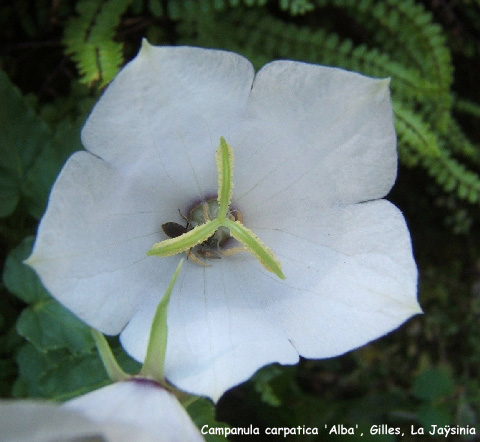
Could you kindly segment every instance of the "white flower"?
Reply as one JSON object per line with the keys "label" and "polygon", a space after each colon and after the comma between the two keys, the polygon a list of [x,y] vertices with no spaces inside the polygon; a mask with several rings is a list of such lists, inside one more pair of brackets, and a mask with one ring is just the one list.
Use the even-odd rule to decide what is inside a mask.
{"label": "white flower", "polygon": [[229,388],[249,378],[256,370],[268,363],[296,364],[300,355],[309,358],[324,358],[341,354],[388,333],[420,310],[416,297],[417,270],[413,259],[409,233],[401,212],[383,198],[394,184],[397,165],[396,142],[388,80],[376,80],[339,69],[289,61],[276,61],[265,66],[255,75],[249,60],[228,52],[187,47],[153,47],[145,42],[138,56],[121,71],[95,107],[81,134],[87,151],[73,154],[55,183],[29,262],[52,295],[92,326],[108,334],[120,333],[125,350],[141,361],[145,356],[151,321],[166,284],[178,263],[179,256],[164,258],[145,256],[153,244],[166,238],[160,226],[168,221],[183,223],[178,210],[186,216],[194,204],[217,195],[216,153],[221,135],[233,146],[235,157],[232,209],[242,212],[245,226],[253,230],[281,261],[286,279],[282,280],[266,270],[249,252],[211,260],[208,268],[187,260],[178,280],[169,307],[169,331],[165,370],[166,377],[181,389],[217,399]]}
{"label": "white flower", "polygon": [[131,380],[112,384],[67,402],[61,407],[53,403],[37,401],[0,401],[0,431],[3,442],[32,442],[77,441],[84,438],[114,442],[200,442],[204,440],[186,412],[174,396],[164,389],[151,381],[143,380]]}

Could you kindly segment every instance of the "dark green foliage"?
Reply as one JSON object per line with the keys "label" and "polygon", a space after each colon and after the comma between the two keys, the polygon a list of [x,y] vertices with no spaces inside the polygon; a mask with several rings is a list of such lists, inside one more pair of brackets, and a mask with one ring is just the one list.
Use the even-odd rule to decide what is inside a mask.
{"label": "dark green foliage", "polygon": [[29,214],[38,219],[44,212],[51,187],[65,161],[73,152],[82,148],[79,135],[79,131],[84,121],[86,112],[72,120],[71,116],[61,117],[50,125],[36,113],[36,111],[9,80],[5,73],[0,71],[0,100],[3,104],[0,110],[0,160],[0,217],[5,217],[12,214],[21,200],[26,207]]}
{"label": "dark green foliage", "polygon": [[[5,396],[67,399],[109,383],[86,326],[50,297],[32,271],[21,263],[30,251],[37,222],[45,210],[51,186],[70,153],[82,148],[79,132],[92,105],[123,64],[134,56],[145,36],[154,44],[185,44],[234,50],[247,56],[258,69],[273,59],[286,58],[341,67],[375,77],[390,77],[401,164],[398,181],[391,195],[408,219],[420,272],[420,299],[425,312],[392,335],[346,355],[326,361],[303,361],[296,367],[263,367],[250,381],[226,394],[217,407],[204,398],[187,407],[196,424],[224,427],[223,420],[232,426],[285,427],[308,426],[320,428],[319,437],[291,436],[287,440],[366,440],[371,425],[387,424],[405,429],[405,438],[376,434],[374,441],[427,441],[433,438],[409,435],[410,428],[438,424],[478,426],[480,419],[480,338],[478,324],[480,313],[480,238],[478,232],[480,193],[480,88],[480,1],[352,0],[79,0],[72,2],[22,0],[0,3],[0,32],[6,44],[0,55],[0,230],[2,245],[3,283],[0,287],[0,395]],[[108,339],[124,369],[133,373],[140,367],[122,351],[116,338]],[[359,427],[356,436],[329,435],[327,429],[339,424]],[[264,439],[255,436],[230,438],[243,441]],[[448,441],[475,440],[449,436]],[[224,440],[223,436],[208,436],[208,440]],[[272,435],[268,440],[286,440]]]}
{"label": "dark green foliage", "polygon": [[7,258],[3,278],[6,289],[30,305],[22,311],[17,321],[17,333],[23,337],[41,351],[46,352],[64,348],[68,348],[74,353],[90,352],[94,346],[88,327],[60,304],[50,297],[33,271],[22,263],[30,254],[33,245],[34,237],[27,237],[17,248],[13,249]]}
{"label": "dark green foliage", "polygon": [[[480,180],[476,171],[456,156],[479,159],[478,149],[464,133],[452,115],[452,107],[473,114],[478,120],[479,108],[474,102],[455,99],[452,89],[454,71],[451,53],[444,31],[424,5],[414,0],[315,0],[280,0],[276,2],[264,0],[193,0],[160,2],[155,0],[148,2],[148,10],[162,22],[170,24],[165,31],[169,34],[175,33],[178,42],[236,50],[250,58],[258,68],[274,58],[289,58],[342,67],[377,77],[391,77],[397,112],[401,159],[408,166],[419,165],[424,167],[447,192],[455,191],[458,198],[477,203],[480,199]],[[77,16],[68,21],[63,39],[66,49],[78,66],[82,82],[104,86],[114,77],[123,60],[122,46],[115,38],[121,18],[133,2],[128,0],[101,2],[94,0],[80,0],[76,6]],[[308,16],[309,20],[302,24],[271,13],[276,8],[293,16]],[[343,28],[338,23],[338,13],[355,31],[342,35]],[[472,14],[478,13],[474,6],[465,6],[461,13]],[[149,35],[161,35],[150,26]],[[133,9],[140,13],[142,5],[134,4]],[[432,148],[437,151],[437,156],[431,156]],[[441,144],[443,154],[438,153]]]}
{"label": "dark green foliage", "polygon": [[[452,113],[452,107],[479,118],[479,106],[475,103],[456,99],[452,91],[453,77],[452,58],[443,29],[433,21],[433,15],[421,4],[413,1],[337,0],[317,0],[317,7],[310,20],[314,25],[300,25],[293,21],[278,18],[263,9],[232,8],[217,14],[214,2],[181,2],[176,5],[175,16],[182,17],[178,25],[182,43],[223,48],[240,52],[252,60],[257,68],[276,58],[287,58],[342,67],[376,77],[390,77],[397,116],[397,128],[401,142],[399,146],[401,160],[408,166],[422,165],[448,193],[455,190],[457,197],[475,204],[480,200],[480,178],[470,165],[463,165],[460,158],[456,159],[453,155],[475,160],[478,166],[479,150],[463,132]],[[335,9],[351,17],[352,24],[362,28],[358,35],[344,37],[340,35],[341,29],[328,14],[323,27],[321,13],[326,7]]]}
{"label": "dark green foliage", "polygon": [[412,393],[415,397],[421,400],[438,400],[453,393],[454,385],[450,375],[446,371],[438,369],[428,369],[420,374],[413,382]]}
{"label": "dark green foliage", "polygon": [[[199,398],[186,407],[187,411],[196,425],[201,429],[205,425],[212,428],[227,428],[229,424],[218,422],[215,418],[215,405],[209,400],[205,398]],[[207,442],[224,442],[225,438],[222,434],[208,434],[208,433],[203,436]]]}
{"label": "dark green foliage", "polygon": [[[22,262],[30,255],[34,237],[28,237],[17,247],[11,251],[6,261],[3,276],[3,281],[7,289],[28,305],[20,314],[16,323],[17,333],[29,342],[17,348],[16,354],[19,376],[13,388],[13,395],[20,397],[43,397],[64,400],[100,387],[109,383],[108,378],[98,355],[88,327],[49,295],[43,287],[34,272]],[[117,342],[115,351],[128,372],[138,371],[139,365],[127,357],[120,349]]]}
{"label": "dark green foliage", "polygon": [[50,135],[47,125],[41,120],[37,116],[28,104],[24,101],[19,92],[10,82],[6,74],[0,71],[0,97],[2,104],[0,111],[0,125],[2,129],[0,133],[0,216],[4,217],[13,213],[22,195],[22,187],[29,173]]}

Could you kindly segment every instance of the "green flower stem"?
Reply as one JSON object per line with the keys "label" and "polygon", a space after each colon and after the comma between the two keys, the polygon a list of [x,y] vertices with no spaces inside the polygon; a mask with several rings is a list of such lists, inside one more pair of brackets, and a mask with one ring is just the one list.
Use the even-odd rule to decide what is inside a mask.
{"label": "green flower stem", "polygon": [[222,220],[226,218],[233,194],[233,177],[234,157],[232,148],[222,136],[217,156],[218,180],[218,201],[219,207],[218,214],[218,218]]}
{"label": "green flower stem", "polygon": [[217,218],[200,225],[189,231],[177,237],[162,241],[153,245],[151,250],[147,251],[147,255],[151,255],[165,257],[177,254],[187,250],[203,242],[213,235],[220,226],[221,225],[220,220]]}
{"label": "green flower stem", "polygon": [[115,382],[118,381],[122,381],[131,378],[131,376],[123,371],[116,360],[106,339],[103,334],[96,330],[92,328],[90,330],[93,337],[101,359],[108,375],[111,380]]}
{"label": "green flower stem", "polygon": [[150,378],[160,383],[164,382],[164,368],[167,345],[167,337],[168,333],[167,320],[167,315],[168,307],[172,291],[182,267],[184,259],[181,259],[175,271],[171,281],[164,296],[158,306],[154,318],[151,329],[145,361],[138,376]]}
{"label": "green flower stem", "polygon": [[[170,283],[164,296],[158,306],[154,318],[151,329],[145,361],[139,373],[135,377],[140,377],[152,379],[162,385],[166,384],[164,376],[164,370],[167,342],[168,329],[167,324],[167,315],[168,307],[172,291],[182,267],[184,258],[178,264]],[[114,382],[122,381],[133,378],[133,376],[124,372],[116,360],[106,339],[103,334],[92,328],[90,330],[109,378]]]}
{"label": "green flower stem", "polygon": [[273,251],[264,244],[262,242],[254,233],[238,221],[233,221],[229,219],[224,219],[222,222],[222,226],[226,227],[230,230],[230,234],[250,250],[257,258],[266,269],[276,274],[280,279],[286,279],[282,271],[280,261],[274,256]]}

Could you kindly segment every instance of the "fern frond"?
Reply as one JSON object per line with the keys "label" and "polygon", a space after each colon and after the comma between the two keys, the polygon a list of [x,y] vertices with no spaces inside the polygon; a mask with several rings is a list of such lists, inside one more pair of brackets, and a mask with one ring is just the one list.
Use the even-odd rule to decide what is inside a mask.
{"label": "fern frond", "polygon": [[458,111],[463,113],[468,114],[477,118],[480,118],[480,105],[471,101],[463,99],[457,99],[454,103],[454,109]]}
{"label": "fern frond", "polygon": [[[195,21],[200,20],[208,14],[217,11],[223,11],[229,8],[235,8],[244,5],[250,8],[253,7],[262,7],[266,5],[269,0],[185,0],[181,1],[175,0],[167,0],[167,11],[169,18],[173,20],[190,21]],[[310,3],[305,0],[287,0],[287,4],[294,3],[296,7],[300,3]]]}
{"label": "fern frond", "polygon": [[422,159],[429,158],[436,159],[439,155],[439,143],[438,139],[426,122],[422,120],[420,116],[400,103],[395,100],[394,105],[396,120],[396,128],[399,140],[399,154],[402,162],[408,166],[413,166],[418,164]]}
{"label": "fern frond", "polygon": [[63,41],[66,47],[65,51],[75,62],[81,76],[81,82],[91,85],[98,84],[102,87],[109,83],[117,73],[123,62],[122,44],[114,41],[115,32],[120,20],[121,15],[125,12],[132,0],[110,0],[106,2],[95,0],[81,0],[77,5],[76,9],[78,16],[70,20],[65,29]]}
{"label": "fern frond", "polygon": [[436,99],[431,101],[429,121],[442,133],[446,133],[448,116],[453,99],[450,89],[453,82],[453,66],[450,52],[441,26],[434,22],[431,12],[427,11],[421,2],[413,0],[317,0],[317,4],[325,5],[329,4],[341,8],[362,26],[369,31],[369,35],[374,45],[405,66],[418,70],[423,78],[437,86],[439,90]]}
{"label": "fern frond", "polygon": [[461,156],[478,165],[480,164],[480,146],[473,143],[471,141],[465,134],[460,126],[454,118],[450,116],[448,123],[448,129],[445,135],[446,140],[451,151],[456,154]]}
{"label": "fern frond", "polygon": [[395,103],[396,127],[399,139],[399,152],[402,162],[408,166],[413,166],[420,163],[444,190],[448,192],[456,191],[459,198],[467,200],[472,204],[480,202],[480,177],[453,158],[450,153],[431,130],[427,123],[423,121],[417,114],[398,103]]}
{"label": "fern frond", "polygon": [[380,48],[402,63],[413,66],[428,78],[434,80],[437,85],[444,90],[449,90],[453,80],[453,67],[445,36],[441,27],[433,21],[432,14],[420,3],[413,0],[317,0],[317,4],[324,6],[329,4],[341,8],[351,15],[359,24],[369,30],[372,38]]}
{"label": "fern frond", "polygon": [[[442,79],[432,73],[436,68],[415,67],[415,63],[403,64],[403,59],[381,52],[378,48],[370,49],[364,44],[356,46],[351,40],[341,38],[336,34],[322,30],[314,30],[275,18],[267,13],[253,9],[236,8],[224,11],[220,14],[203,14],[197,10],[184,35],[185,43],[219,47],[217,42],[222,42],[221,47],[245,54],[257,68],[274,59],[287,58],[342,67],[376,77],[391,77],[396,116],[396,125],[399,138],[399,152],[401,161],[408,166],[422,165],[446,191],[457,190],[458,196],[472,202],[480,201],[479,179],[475,172],[469,170],[452,157],[452,153],[459,154],[471,161],[477,158],[477,149],[467,138],[451,115],[450,105],[453,95],[450,90],[450,59],[448,51],[439,57],[446,66]],[[431,25],[430,15],[421,7],[419,15],[415,20],[411,10],[405,15],[418,27]],[[434,35],[439,29],[432,25],[430,30],[431,44],[438,44],[442,53],[443,38],[436,39]],[[380,4],[372,0],[358,0],[359,7]],[[402,21],[392,7],[391,15],[385,12],[391,21]],[[402,8],[398,0],[387,0],[384,5],[395,5],[397,9]],[[349,3],[351,0],[325,0],[324,3]],[[397,25],[392,24],[384,27],[393,31]],[[429,51],[424,48],[419,52],[425,58],[424,53]]]}
{"label": "fern frond", "polygon": [[439,157],[436,161],[432,161],[431,158],[425,158],[423,164],[427,169],[430,175],[434,177],[437,182],[447,191],[456,191],[459,198],[466,200],[472,204],[480,202],[480,178],[478,174],[466,169],[466,167],[451,157],[448,151],[441,149]]}
{"label": "fern frond", "polygon": [[[439,88],[422,77],[418,71],[406,68],[375,49],[369,49],[364,45],[355,47],[351,40],[339,38],[336,34],[320,31],[312,31],[305,27],[289,24],[258,11],[234,10],[212,20],[204,19],[198,22],[198,33],[192,39],[203,45],[209,45],[223,37],[223,47],[240,52],[250,58],[258,68],[274,58],[288,58],[342,67],[374,77],[392,77],[391,84],[396,93],[405,97],[425,98],[438,96]],[[235,33],[228,32],[234,27]]]}

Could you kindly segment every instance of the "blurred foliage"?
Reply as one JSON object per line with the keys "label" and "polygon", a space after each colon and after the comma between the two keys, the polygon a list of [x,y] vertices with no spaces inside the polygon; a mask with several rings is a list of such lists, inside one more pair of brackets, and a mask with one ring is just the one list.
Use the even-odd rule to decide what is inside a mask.
{"label": "blurred foliage", "polygon": [[[7,257],[4,268],[3,283],[8,290],[27,305],[21,312],[16,322],[16,331],[24,340],[16,351],[15,358],[18,368],[18,377],[13,384],[11,392],[13,397],[44,397],[62,400],[71,398],[108,384],[109,380],[98,355],[89,328],[48,294],[34,272],[22,263],[29,255],[33,245],[33,237],[26,237]],[[126,371],[133,373],[139,370],[139,365],[126,356],[117,341],[115,347],[116,354],[125,367]]]}
{"label": "blurred foliage", "polygon": [[[410,435],[410,426],[449,425],[478,426],[480,417],[480,245],[478,228],[480,195],[480,89],[478,85],[480,66],[480,1],[474,0],[118,0],[99,1],[19,0],[0,3],[1,41],[0,68],[0,226],[3,275],[0,300],[0,394],[6,397],[44,397],[64,400],[109,382],[86,327],[47,294],[34,274],[22,264],[31,247],[38,220],[44,212],[50,188],[68,155],[82,148],[78,133],[95,100],[123,64],[135,55],[144,36],[153,44],[184,44],[229,49],[246,55],[258,68],[273,59],[286,58],[342,67],[376,77],[390,77],[402,165],[391,199],[407,214],[420,271],[420,299],[426,314],[413,320],[392,335],[341,357],[322,361],[303,360],[295,367],[268,366],[259,371],[252,380],[226,394],[215,409],[211,402],[201,399],[187,408],[197,424],[221,425],[215,419],[228,422],[231,426],[294,427],[301,425],[320,428],[320,437],[289,436],[288,440],[333,440],[339,436],[327,432],[333,425],[358,426],[355,435],[342,436],[342,440],[367,440],[358,436],[374,425],[387,424],[406,432],[401,441],[433,439],[427,435]],[[116,339],[109,340],[125,370],[138,370],[138,365],[124,354]],[[401,439],[389,434],[374,436],[377,442]],[[257,436],[231,436],[231,440],[262,440]],[[447,440],[474,440],[468,437],[451,436]],[[286,440],[281,435],[267,440]],[[218,435],[208,440],[223,440]]]}

